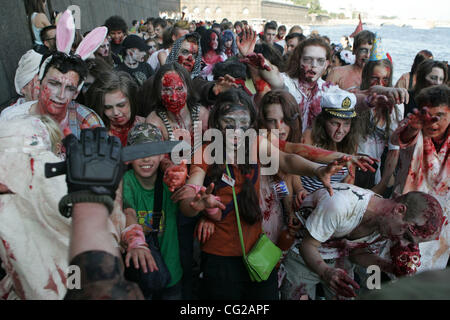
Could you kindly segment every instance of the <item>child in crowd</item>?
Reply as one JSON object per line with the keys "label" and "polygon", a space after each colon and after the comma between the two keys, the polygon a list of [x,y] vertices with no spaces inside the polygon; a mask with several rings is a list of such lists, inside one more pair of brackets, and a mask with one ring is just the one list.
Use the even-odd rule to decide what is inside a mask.
{"label": "child in crowd", "polygon": [[[128,170],[123,177],[123,209],[126,216],[126,227],[122,232],[122,240],[127,247],[127,253],[125,257],[126,273],[130,280],[136,279],[146,299],[163,300],[174,300],[181,299],[181,284],[182,270],[180,260],[177,226],[177,219],[178,205],[170,200],[171,193],[166,185],[162,181],[162,174],[158,169],[164,154],[135,160],[131,162],[132,169]],[[158,232],[158,244],[163,260],[170,274],[170,281],[164,289],[156,292],[146,285],[146,276],[150,272],[160,272],[149,247],[153,250],[154,246],[150,245],[152,232]],[[156,127],[147,123],[136,124],[128,134],[128,145],[132,145],[149,142],[158,142],[163,140],[160,130]],[[162,197],[161,218],[156,217],[154,209],[157,202],[161,200],[158,196]],[[154,222],[159,219],[159,229],[153,229],[157,227]]]}
{"label": "child in crowd", "polygon": [[137,108],[136,97],[138,89],[138,85],[128,73],[121,71],[112,71],[102,73],[93,84],[89,91],[90,100],[89,105],[99,114],[108,130],[109,135],[117,136],[121,141],[123,146],[127,146],[127,139],[129,131],[138,123],[144,123],[146,119],[137,115]]}

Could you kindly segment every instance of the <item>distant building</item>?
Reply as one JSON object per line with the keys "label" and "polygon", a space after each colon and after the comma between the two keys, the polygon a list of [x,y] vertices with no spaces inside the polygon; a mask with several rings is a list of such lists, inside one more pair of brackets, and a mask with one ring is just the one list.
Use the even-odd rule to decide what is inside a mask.
{"label": "distant building", "polygon": [[303,6],[293,5],[292,1],[284,0],[274,0],[270,1],[256,0],[229,0],[225,1],[207,0],[180,0],[180,11],[185,12],[186,16],[189,20],[205,20],[210,21],[215,20],[220,22],[225,18],[231,21],[246,20],[250,22],[275,20],[280,24],[304,24],[309,22],[308,13],[308,8]]}

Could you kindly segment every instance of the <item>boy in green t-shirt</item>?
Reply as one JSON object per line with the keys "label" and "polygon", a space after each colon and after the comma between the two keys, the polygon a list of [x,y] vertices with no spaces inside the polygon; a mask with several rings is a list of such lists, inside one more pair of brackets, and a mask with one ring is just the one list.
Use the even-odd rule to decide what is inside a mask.
{"label": "boy in green t-shirt", "polygon": [[[122,241],[127,245],[127,253],[125,257],[126,273],[132,281],[137,281],[147,299],[153,299],[174,300],[181,299],[181,287],[182,269],[180,261],[178,237],[176,218],[179,206],[170,200],[171,194],[167,186],[161,179],[157,179],[159,163],[165,155],[159,155],[135,160],[131,162],[132,169],[128,170],[123,177],[123,207],[126,217],[126,227],[122,234]],[[162,257],[170,274],[170,281],[165,288],[157,292],[146,285],[144,279],[149,272],[159,271],[148,244],[153,230],[153,210],[155,202],[155,191],[159,186],[163,190],[158,194],[162,194],[162,214],[159,225],[158,241]],[[132,128],[128,135],[128,146],[141,143],[162,141],[162,134],[158,128],[148,123],[141,123]],[[130,261],[135,265],[131,266]]]}

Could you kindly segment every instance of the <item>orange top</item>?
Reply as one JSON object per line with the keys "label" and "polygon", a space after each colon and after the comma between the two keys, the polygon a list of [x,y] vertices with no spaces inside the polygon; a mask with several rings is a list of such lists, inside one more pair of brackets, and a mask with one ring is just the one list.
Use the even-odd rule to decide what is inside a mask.
{"label": "orange top", "polygon": [[[222,212],[222,221],[215,222],[215,231],[208,241],[202,245],[202,251],[211,254],[223,256],[242,256],[242,251],[240,242],[233,198],[232,187],[222,181],[216,187],[216,196],[220,197],[222,203],[227,207]],[[254,165],[250,174],[246,177],[238,170],[236,165],[229,165],[230,172],[232,177],[235,181],[235,189],[237,198],[239,201],[239,194],[245,179],[250,179],[256,191],[259,200],[259,163]],[[261,220],[252,225],[247,224],[242,218],[242,210],[239,209],[241,224],[246,253],[253,247],[262,232],[262,227]],[[191,164],[199,167],[207,173],[209,165],[204,162],[201,164]],[[227,174],[225,166],[222,173]]]}

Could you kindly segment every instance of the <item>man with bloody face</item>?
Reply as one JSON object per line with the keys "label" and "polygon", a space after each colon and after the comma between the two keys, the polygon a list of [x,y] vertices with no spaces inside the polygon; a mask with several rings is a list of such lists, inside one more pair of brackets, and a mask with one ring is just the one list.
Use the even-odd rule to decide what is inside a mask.
{"label": "man with bloody face", "polygon": [[13,108],[7,108],[0,114],[0,120],[8,120],[24,114],[37,114],[48,115],[54,119],[59,125],[61,129],[67,133],[69,129],[75,135],[79,136],[81,129],[104,126],[100,117],[92,110],[73,101],[78,96],[83,81],[87,75],[87,67],[84,61],[78,56],[70,56],[60,52],[57,52],[48,57],[44,56],[43,61],[48,62],[45,66],[42,62],[39,75],[40,81],[40,90],[37,101],[29,101]]}
{"label": "man with bloody face", "polygon": [[[393,199],[385,199],[368,190],[347,184],[337,183],[332,185],[334,193],[332,197],[323,189],[319,189],[308,196],[302,204],[300,211],[304,219],[301,240],[291,248],[284,262],[287,274],[281,287],[282,299],[296,299],[305,294],[314,300],[315,296],[315,285],[320,282],[324,285],[326,298],[351,298],[356,296],[355,291],[361,286],[353,280],[354,263],[365,267],[376,265],[384,272],[401,276],[414,273],[420,262],[420,254],[417,249],[417,244],[433,240],[441,231],[443,219],[443,210],[436,198],[422,192],[411,192]],[[381,258],[379,251],[385,244],[387,239],[392,243],[392,259]]]}

